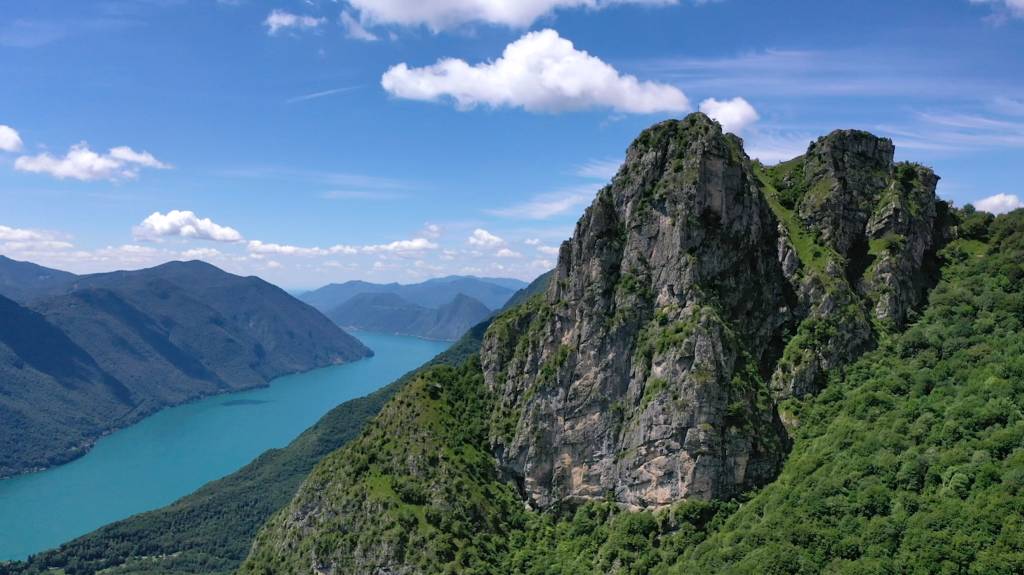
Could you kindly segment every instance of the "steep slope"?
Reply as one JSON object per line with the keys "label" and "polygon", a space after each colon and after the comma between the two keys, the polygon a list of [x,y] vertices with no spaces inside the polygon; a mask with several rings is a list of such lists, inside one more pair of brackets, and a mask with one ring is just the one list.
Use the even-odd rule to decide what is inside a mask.
{"label": "steep slope", "polygon": [[299,485],[318,461],[354,438],[396,393],[423,371],[437,365],[459,365],[477,351],[487,326],[486,322],[471,329],[456,343],[422,367],[365,397],[348,401],[334,408],[285,448],[269,450],[239,471],[207,485],[166,507],[119,521],[63,545],[58,549],[38,554],[26,562],[0,566],[0,572],[33,574],[60,568],[70,575],[88,575],[101,570],[111,575],[122,573],[197,574],[227,573],[236,569],[245,557],[258,530],[273,513],[288,503]]}
{"label": "steep slope", "polygon": [[361,293],[328,312],[327,316],[341,327],[384,333],[406,335],[448,341],[455,341],[470,328],[491,315],[491,311],[480,302],[468,296],[457,294],[452,301],[436,309],[428,308],[412,303],[393,293]]}
{"label": "steep slope", "polygon": [[410,328],[420,320],[422,316],[430,314],[432,310],[412,303],[393,293],[361,293],[354,296],[344,303],[326,313],[327,317],[343,328],[350,328],[380,333],[401,334],[409,335]]}
{"label": "steep slope", "polygon": [[17,261],[0,255],[0,295],[16,301],[24,303],[32,299],[48,296],[63,291],[77,276],[71,273],[44,267],[30,262]]}
{"label": "steep slope", "polygon": [[[836,132],[814,142],[804,158],[814,194],[791,201],[784,168],[764,169],[747,159],[740,140],[700,113],[663,123],[644,131],[629,148],[624,166],[583,215],[572,238],[563,245],[548,290],[497,316],[485,336],[477,363],[427,373],[393,400],[364,435],[320,463],[292,501],[260,534],[242,573],[632,572],[641,574],[707,536],[735,506],[721,503],[774,480],[792,441],[783,423],[799,425],[799,403],[905,321],[936,277],[929,273],[952,221],[924,168],[907,166],[916,176],[906,178],[892,161],[891,142],[857,132]],[[532,545],[546,546],[558,516],[579,507],[579,538],[592,537],[581,549],[600,544],[600,532],[609,533],[607,555],[586,557],[577,570],[559,570],[531,559]],[[829,210],[842,208],[847,217],[819,218],[811,208],[792,209],[808,199]],[[658,537],[678,530],[687,534],[660,552]],[[877,236],[914,238],[871,248]],[[647,510],[618,520],[618,509]],[[525,513],[521,501],[543,514]],[[650,557],[632,552],[647,547]]]}
{"label": "steep slope", "polygon": [[527,284],[518,280],[478,278],[470,276],[449,276],[442,278],[436,278],[417,284],[377,284],[361,281],[351,281],[341,284],[332,284],[304,294],[299,298],[323,312],[328,313],[357,295],[367,293],[387,293],[394,294],[409,302],[422,307],[435,309],[450,302],[460,294],[474,298],[490,309],[499,309],[515,292]]}
{"label": "steep slope", "polygon": [[[6,332],[20,334],[28,320],[41,318],[64,338],[33,338],[31,347],[13,348],[0,368],[6,374],[0,381],[0,406],[9,416],[0,420],[0,444],[22,439],[22,449],[4,453],[0,476],[60,463],[81,455],[100,434],[131,423],[160,408],[211,394],[260,386],[279,375],[357,359],[373,353],[313,309],[260,279],[234,276],[201,262],[176,262],[145,270],[77,277],[66,293],[32,301],[33,315],[3,315]],[[50,354],[74,353],[76,369],[55,368],[69,364],[32,360]]]}
{"label": "steep slope", "polygon": [[441,306],[428,315],[421,318],[420,322],[413,325],[411,332],[426,338],[444,340],[455,340],[472,327],[491,315],[491,310],[478,300],[460,293],[448,303]]}

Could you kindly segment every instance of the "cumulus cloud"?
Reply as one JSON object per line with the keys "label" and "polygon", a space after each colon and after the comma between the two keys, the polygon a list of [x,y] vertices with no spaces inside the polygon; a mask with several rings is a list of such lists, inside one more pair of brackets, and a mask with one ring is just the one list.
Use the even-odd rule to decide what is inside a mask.
{"label": "cumulus cloud", "polygon": [[714,98],[705,99],[700,105],[700,111],[719,122],[725,132],[741,133],[743,129],[757,121],[760,117],[753,106],[741,96],[728,100],[720,101]]}
{"label": "cumulus cloud", "polygon": [[34,253],[42,251],[47,252],[65,250],[72,248],[73,244],[67,241],[62,237],[51,232],[17,228],[0,225],[0,249],[7,253],[22,252]]}
{"label": "cumulus cloud", "polygon": [[316,28],[325,23],[325,18],[318,18],[306,15],[299,15],[281,10],[275,9],[265,19],[264,24],[267,28],[270,35],[276,35],[280,30],[294,29],[299,30]]}
{"label": "cumulus cloud", "polygon": [[401,240],[383,244],[363,246],[362,251],[368,253],[393,252],[410,252],[436,249],[440,246],[426,238],[415,238],[410,240]]}
{"label": "cumulus cloud", "polygon": [[492,248],[505,244],[505,240],[481,228],[476,228],[468,239],[468,243],[475,246]]}
{"label": "cumulus cloud", "polygon": [[350,4],[360,12],[364,20],[374,24],[394,24],[406,26],[426,26],[436,32],[469,23],[476,22],[520,28],[528,26],[540,17],[557,9],[570,8],[600,9],[615,4],[675,5],[678,0],[434,0],[430,1],[416,0],[349,0]]}
{"label": "cumulus cloud", "polygon": [[606,108],[629,113],[682,112],[689,109],[689,101],[681,90],[671,85],[639,80],[635,76],[621,74],[613,67],[587,52],[576,49],[573,44],[551,29],[527,33],[507,46],[501,57],[494,61],[472,65],[460,59],[441,59],[434,65],[411,69],[405,62],[394,66],[383,75],[381,83],[385,90],[396,97],[424,101],[434,101],[451,98],[461,111],[483,105],[491,107],[519,107],[532,112],[556,112],[597,108]]}
{"label": "cumulus cloud", "polygon": [[71,147],[67,154],[62,157],[57,157],[45,152],[35,156],[20,156],[15,161],[15,170],[33,173],[45,173],[62,180],[69,178],[83,181],[106,180],[113,181],[136,178],[141,168],[167,169],[171,166],[158,160],[148,152],[138,152],[126,146],[111,148],[107,154],[100,154],[91,150],[85,141]]}
{"label": "cumulus cloud", "polygon": [[1000,193],[982,199],[972,204],[979,210],[989,212],[995,214],[1003,214],[1020,208],[1024,208],[1024,202],[1016,195]]}
{"label": "cumulus cloud", "polygon": [[341,12],[340,21],[345,31],[346,37],[353,39],[370,42],[379,40],[377,36],[365,28],[358,20],[354,18],[347,12]]}
{"label": "cumulus cloud", "polygon": [[340,254],[347,255],[358,253],[358,249],[354,247],[340,244],[328,248],[312,247],[303,247],[285,244],[269,243],[256,240],[250,240],[247,245],[248,251],[253,254],[269,254],[284,255],[307,256],[317,256],[336,255]]}
{"label": "cumulus cloud", "polygon": [[512,250],[508,248],[502,248],[496,252],[496,256],[502,258],[521,258],[522,254],[518,252]]}
{"label": "cumulus cloud", "polygon": [[15,129],[7,125],[0,124],[0,151],[11,152],[17,152],[21,150],[23,144],[19,134]]}
{"label": "cumulus cloud", "polygon": [[196,260],[194,259],[205,260],[218,258],[224,255],[219,250],[212,248],[194,248],[181,252],[180,257],[184,260]]}
{"label": "cumulus cloud", "polygon": [[157,239],[163,237],[179,237],[224,242],[238,242],[243,240],[243,235],[233,228],[217,224],[208,218],[200,218],[193,211],[171,210],[165,214],[154,212],[133,229],[133,233],[137,239]]}

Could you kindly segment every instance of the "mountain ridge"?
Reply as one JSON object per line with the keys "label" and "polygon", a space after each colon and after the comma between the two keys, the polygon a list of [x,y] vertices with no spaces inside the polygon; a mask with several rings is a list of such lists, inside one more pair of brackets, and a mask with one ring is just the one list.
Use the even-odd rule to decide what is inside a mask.
{"label": "mountain ridge", "polygon": [[[432,573],[452,570],[488,573],[540,573],[565,546],[546,537],[564,526],[567,545],[589,545],[588,535],[604,533],[608,540],[593,542],[617,557],[582,551],[575,559],[599,572],[644,573],[660,564],[664,573],[738,510],[730,501],[772,482],[785,467],[804,402],[811,402],[863,354],[900,335],[940,278],[930,270],[951,265],[946,247],[973,213],[955,212],[934,195],[937,178],[924,166],[893,162],[891,141],[857,132],[838,131],[816,140],[800,158],[768,169],[748,160],[740,140],[700,113],[646,129],[629,148],[624,166],[583,215],[572,238],[561,246],[558,265],[546,290],[497,316],[485,335],[478,358],[460,367],[428,371],[391,401],[361,436],[317,465],[292,502],[262,529],[240,573],[303,573],[311,567],[318,572]],[[616,545],[634,529],[641,529],[635,552]],[[654,548],[660,540],[676,547],[668,558]],[[814,206],[844,217],[818,218]],[[775,573],[805,572],[781,567]]]}
{"label": "mountain ridge", "polygon": [[[0,332],[8,334],[0,351],[0,409],[7,415],[0,426],[0,475],[11,475],[63,463],[83,454],[103,434],[136,421],[161,408],[213,394],[265,385],[273,377],[365,357],[372,352],[310,307],[258,278],[234,276],[203,262],[173,262],[150,269],[75,277],[56,294],[32,299],[27,308],[5,299],[4,304],[11,312],[0,315]],[[27,342],[16,337],[31,322],[34,332],[53,335]],[[64,360],[39,362],[32,358],[57,352],[69,356]],[[54,372],[52,365],[70,366]]]}

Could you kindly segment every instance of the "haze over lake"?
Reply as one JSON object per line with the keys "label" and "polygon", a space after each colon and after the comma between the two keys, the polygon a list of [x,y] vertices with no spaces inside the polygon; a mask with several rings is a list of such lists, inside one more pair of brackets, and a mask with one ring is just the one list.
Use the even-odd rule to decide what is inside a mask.
{"label": "haze over lake", "polygon": [[374,357],[347,364],[279,378],[266,388],[217,396],[165,410],[99,441],[92,451],[76,461],[45,471],[0,481],[0,560],[19,559],[57,545],[108,523],[167,504],[208,482],[235,471],[267,449],[285,446],[337,404],[372,392],[419,366],[451,344],[399,336],[353,333],[376,353]]}

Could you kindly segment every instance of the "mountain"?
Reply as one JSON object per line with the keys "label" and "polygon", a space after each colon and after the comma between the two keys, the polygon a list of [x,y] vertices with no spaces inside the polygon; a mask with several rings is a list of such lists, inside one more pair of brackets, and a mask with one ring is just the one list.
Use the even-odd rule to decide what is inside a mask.
{"label": "mountain", "polygon": [[357,359],[373,353],[312,308],[258,278],[234,276],[202,262],[173,262],[146,270],[78,276],[60,294],[35,299],[26,307],[4,298],[0,305],[0,414],[0,477],[66,462],[84,453],[101,434],[130,424],[159,409],[207,395],[261,386],[277,376]]}
{"label": "mountain", "polygon": [[355,437],[395,394],[423,371],[438,365],[459,365],[477,351],[488,323],[484,322],[467,331],[461,339],[422,367],[365,397],[348,401],[334,408],[286,447],[269,450],[235,473],[207,484],[195,492],[163,508],[141,514],[113,523],[52,550],[35,555],[25,562],[0,564],[0,573],[25,574],[48,573],[60,568],[69,575],[90,575],[99,571],[113,575],[119,573],[188,574],[205,575],[234,572],[245,557],[258,530],[271,515],[285,505],[317,462]]}
{"label": "mountain", "polygon": [[392,334],[409,335],[431,339],[455,341],[470,328],[490,316],[492,312],[476,299],[458,293],[452,301],[436,309],[428,308],[414,304],[393,293],[361,293],[328,312],[327,316],[340,326],[347,328]]}
{"label": "mountain", "polygon": [[377,284],[361,281],[351,281],[340,284],[331,284],[304,294],[299,298],[327,314],[356,295],[367,293],[388,293],[397,295],[407,301],[422,307],[435,309],[452,301],[457,295],[462,294],[478,300],[490,309],[498,309],[518,290],[528,285],[518,280],[499,278],[478,278],[470,276],[449,276],[430,280],[417,284]]}
{"label": "mountain", "polygon": [[0,295],[19,302],[26,302],[32,299],[60,293],[72,282],[77,278],[76,274],[48,268],[29,262],[15,261],[0,254]]}
{"label": "mountain", "polygon": [[290,503],[261,530],[240,573],[830,573],[1016,573],[1024,569],[1022,454],[1024,395],[1020,314],[1024,291],[1024,209],[995,219],[969,209],[955,210],[935,197],[936,175],[922,165],[894,162],[891,141],[845,129],[816,140],[800,158],[769,168],[748,160],[740,141],[701,113],[646,129],[629,148],[624,166],[579,220],[545,291],[498,315],[485,334],[477,356],[456,367],[442,365],[419,373],[358,437],[317,464]]}

